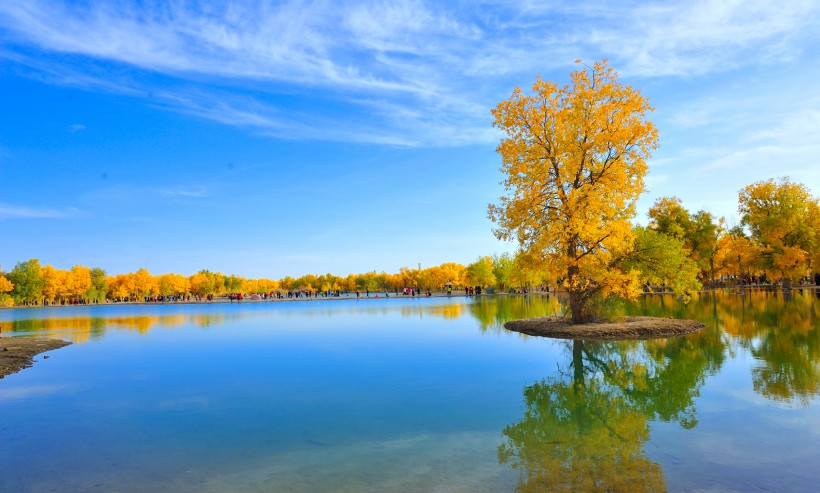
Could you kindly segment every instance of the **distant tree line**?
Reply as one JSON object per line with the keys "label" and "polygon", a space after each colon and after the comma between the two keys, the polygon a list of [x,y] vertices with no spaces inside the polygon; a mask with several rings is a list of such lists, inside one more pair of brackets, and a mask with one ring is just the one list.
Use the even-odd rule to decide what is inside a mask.
{"label": "distant tree line", "polygon": [[703,210],[692,213],[684,208],[680,200],[674,197],[658,199],[649,212],[649,228],[671,240],[679,242],[687,256],[696,266],[698,279],[705,285],[726,285],[727,279],[736,280],[765,277],[770,281],[780,281],[787,287],[793,282],[808,278],[820,270],[820,206],[807,187],[785,177],[778,180],[771,179],[754,183],[740,190],[738,202],[741,224],[727,225],[725,218],[718,218]]}
{"label": "distant tree line", "polygon": [[525,283],[525,277],[517,276],[511,270],[514,264],[512,256],[505,254],[492,257],[482,257],[468,266],[456,263],[447,263],[422,269],[401,268],[398,273],[370,272],[340,276],[332,274],[309,274],[296,278],[288,276],[277,280],[264,278],[254,279],[203,270],[189,276],[176,273],[155,275],[144,268],[128,273],[109,275],[101,268],[76,265],[68,270],[58,269],[50,265],[42,266],[38,258],[19,262],[8,272],[0,271],[0,306],[54,304],[95,303],[110,301],[141,301],[159,299],[179,299],[191,297],[225,296],[231,294],[268,294],[294,291],[315,293],[340,292],[391,292],[411,288],[417,291],[453,289],[458,290],[468,286],[493,286],[500,278],[501,288],[508,287],[511,282]]}
{"label": "distant tree line", "polygon": [[[739,191],[740,224],[728,226],[725,220],[703,210],[691,214],[677,197],[660,197],[650,209],[648,226],[633,225],[634,246],[625,264],[646,286],[663,286],[680,293],[695,291],[702,286],[724,286],[754,279],[780,280],[787,285],[805,278],[820,269],[820,206],[807,187],[786,178],[756,182]],[[394,291],[410,288],[421,290],[462,289],[466,286],[492,287],[501,292],[562,283],[561,272],[553,272],[541,261],[520,251],[514,255],[508,253],[480,257],[466,266],[452,262],[422,269],[401,268],[398,273],[372,272],[342,276],[331,274],[309,274],[296,278],[287,276],[277,280],[263,278],[253,279],[203,270],[189,276],[173,273],[155,275],[143,268],[131,273],[109,275],[101,268],[76,265],[68,270],[58,269],[34,259],[19,262],[8,272],[0,271],[0,306],[31,304],[62,304],[74,302],[137,301],[161,297],[222,296],[231,293],[269,293],[291,291],[327,292]]]}

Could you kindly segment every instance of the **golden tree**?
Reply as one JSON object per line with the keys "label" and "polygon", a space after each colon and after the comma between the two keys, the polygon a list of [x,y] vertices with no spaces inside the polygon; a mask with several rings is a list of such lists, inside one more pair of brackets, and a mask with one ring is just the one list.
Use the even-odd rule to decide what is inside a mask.
{"label": "golden tree", "polygon": [[158,283],[159,293],[164,296],[183,296],[188,293],[191,287],[191,284],[188,278],[181,274],[173,273],[169,273],[158,276]]}
{"label": "golden tree", "polygon": [[75,265],[67,272],[66,279],[66,289],[69,297],[74,298],[85,298],[91,286],[91,268],[81,265]]}
{"label": "golden tree", "polygon": [[146,268],[140,268],[137,272],[133,274],[134,289],[135,295],[139,298],[144,298],[153,295],[158,294],[159,290],[158,282],[154,277]]}
{"label": "golden tree", "polygon": [[639,289],[637,275],[619,268],[622,260],[632,247],[631,219],[635,216],[635,202],[643,190],[648,158],[657,145],[657,129],[646,117],[653,110],[639,91],[618,82],[617,73],[603,61],[571,74],[572,83],[564,88],[538,78],[532,88],[533,95],[526,95],[518,88],[492,111],[495,118],[494,125],[506,134],[497,149],[502,158],[505,193],[500,202],[489,206],[489,218],[499,226],[493,233],[502,240],[517,240],[522,250],[541,259],[550,272],[560,272],[568,294],[573,323],[585,321],[587,302],[597,295],[615,294],[626,297],[637,296]]}
{"label": "golden tree", "polygon": [[7,293],[11,292],[14,288],[14,284],[5,277],[0,269],[0,307],[8,307],[13,306],[14,303],[11,297]]}
{"label": "golden tree", "polygon": [[739,191],[739,210],[743,224],[749,228],[752,239],[760,245],[760,268],[776,271],[788,287],[790,280],[796,280],[807,274],[812,260],[820,246],[820,236],[817,231],[820,226],[820,204],[804,184],[791,182],[787,176],[777,182],[771,179],[754,183]]}
{"label": "golden tree", "polygon": [[46,265],[41,268],[41,273],[44,283],[42,290],[42,296],[46,302],[54,302],[58,297],[62,297],[66,290],[65,286],[67,281],[67,271],[57,269],[50,265]]}
{"label": "golden tree", "polygon": [[12,291],[14,286],[4,275],[0,274],[0,294],[2,293],[6,293]]}

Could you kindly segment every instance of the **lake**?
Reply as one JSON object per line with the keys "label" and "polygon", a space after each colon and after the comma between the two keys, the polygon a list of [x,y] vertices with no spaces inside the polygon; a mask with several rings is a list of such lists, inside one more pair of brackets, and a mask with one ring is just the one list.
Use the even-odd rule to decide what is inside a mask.
{"label": "lake", "polygon": [[510,319],[559,313],[561,307],[553,296],[408,299],[404,298],[189,305],[117,305],[0,310],[3,336],[43,335],[71,340],[76,344],[37,357],[34,366],[0,380],[0,491],[189,491],[388,492],[437,491],[470,492],[527,491],[816,491],[820,473],[820,300],[813,290],[788,293],[759,291],[706,293],[685,306],[668,297],[652,296],[622,308],[629,313],[690,318],[707,323],[705,330],[679,338],[621,342],[582,342],[529,337],[507,331],[500,325]]}

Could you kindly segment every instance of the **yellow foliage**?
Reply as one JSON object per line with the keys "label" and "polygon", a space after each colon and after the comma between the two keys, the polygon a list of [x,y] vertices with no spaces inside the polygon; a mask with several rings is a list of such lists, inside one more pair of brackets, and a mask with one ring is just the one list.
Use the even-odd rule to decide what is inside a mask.
{"label": "yellow foliage", "polygon": [[67,273],[66,280],[66,291],[69,298],[84,298],[91,286],[91,269],[85,266],[80,265],[76,265]]}
{"label": "yellow foliage", "polygon": [[742,216],[742,222],[749,228],[753,240],[760,245],[759,266],[764,269],[774,269],[781,277],[795,280],[807,274],[812,260],[816,257],[820,239],[818,228],[820,224],[820,206],[805,185],[791,182],[787,176],[777,181],[771,179],[754,183],[739,191],[739,211]]}
{"label": "yellow foliage", "polygon": [[203,295],[213,292],[213,281],[206,275],[200,272],[193,275],[189,278],[191,292],[192,291],[194,294]]}
{"label": "yellow foliage", "polygon": [[175,296],[187,294],[190,290],[190,282],[188,278],[180,274],[168,273],[158,277],[157,281],[160,294],[164,296]]}
{"label": "yellow foliage", "polygon": [[0,293],[4,293],[12,291],[15,285],[4,276],[0,274]]}
{"label": "yellow foliage", "polygon": [[135,278],[133,273],[129,273],[127,274],[119,274],[113,277],[108,277],[109,293],[109,297],[117,299],[125,299],[135,295]]}
{"label": "yellow foliage", "polygon": [[522,250],[542,260],[547,270],[560,273],[569,292],[573,321],[580,321],[585,301],[593,294],[604,291],[631,297],[634,293],[632,275],[614,272],[623,255],[629,251],[633,242],[631,221],[635,213],[635,202],[643,190],[648,158],[657,145],[657,129],[645,116],[653,109],[638,91],[617,82],[617,73],[603,61],[588,69],[571,73],[572,84],[562,88],[538,78],[532,88],[532,95],[526,95],[518,88],[492,111],[496,126],[506,134],[497,149],[502,159],[503,184],[506,192],[498,205],[489,205],[489,218],[499,226],[494,232],[501,240],[517,240]]}
{"label": "yellow foliage", "polygon": [[41,274],[45,282],[42,291],[42,295],[45,300],[49,302],[52,302],[65,296],[66,289],[67,273],[66,271],[56,269],[50,265],[46,265],[41,268]]}

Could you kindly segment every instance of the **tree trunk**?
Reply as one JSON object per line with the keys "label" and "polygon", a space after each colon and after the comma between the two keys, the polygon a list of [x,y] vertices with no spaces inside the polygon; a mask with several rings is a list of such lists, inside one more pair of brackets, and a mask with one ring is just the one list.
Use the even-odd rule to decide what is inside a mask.
{"label": "tree trunk", "polygon": [[571,316],[573,324],[579,324],[584,322],[583,315],[583,305],[581,297],[582,292],[575,290],[570,290],[568,294],[569,294],[569,299]]}
{"label": "tree trunk", "polygon": [[711,287],[713,290],[715,287],[715,274],[714,259],[713,257],[708,261],[710,261]]}
{"label": "tree trunk", "polygon": [[[571,266],[567,268],[568,295],[569,295],[570,310],[573,324],[578,324],[583,323],[583,299],[582,297],[583,291],[578,289],[579,283],[580,269],[576,266]],[[570,256],[574,256],[575,248],[571,247],[569,250]]]}

